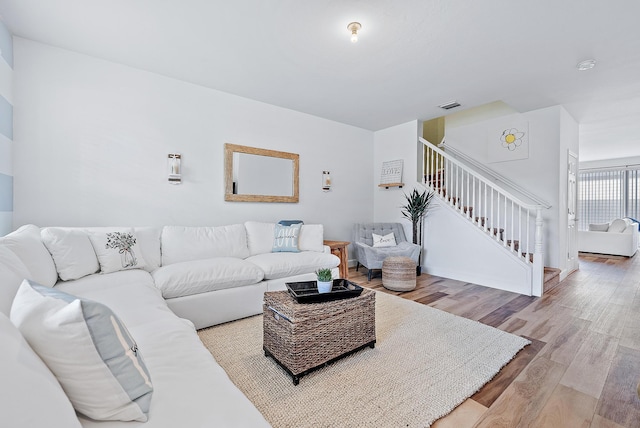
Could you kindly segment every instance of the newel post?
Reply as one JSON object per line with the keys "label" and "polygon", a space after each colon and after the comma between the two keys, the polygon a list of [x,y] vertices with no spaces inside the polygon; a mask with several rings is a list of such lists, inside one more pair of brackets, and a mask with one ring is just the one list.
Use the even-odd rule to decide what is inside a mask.
{"label": "newel post", "polygon": [[543,228],[542,207],[538,206],[536,210],[535,234],[534,239],[533,269],[532,278],[532,295],[540,297],[543,293],[544,267],[543,236]]}

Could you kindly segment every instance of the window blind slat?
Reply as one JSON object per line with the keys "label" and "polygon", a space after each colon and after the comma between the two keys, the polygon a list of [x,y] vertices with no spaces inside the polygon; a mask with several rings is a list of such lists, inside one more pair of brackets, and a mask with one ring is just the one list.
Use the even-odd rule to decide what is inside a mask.
{"label": "window blind slat", "polygon": [[640,218],[640,198],[638,194],[640,175],[640,168],[632,169],[625,168],[616,170],[596,171],[585,171],[579,172],[578,195],[579,201],[578,226],[579,230],[587,230],[590,223],[606,223],[616,218],[627,217]]}

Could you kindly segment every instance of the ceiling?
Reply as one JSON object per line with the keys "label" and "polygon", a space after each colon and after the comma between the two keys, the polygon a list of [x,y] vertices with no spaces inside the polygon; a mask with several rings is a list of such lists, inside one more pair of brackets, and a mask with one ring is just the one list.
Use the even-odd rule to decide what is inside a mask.
{"label": "ceiling", "polygon": [[[636,0],[545,0],[529,1],[495,0],[478,1],[464,0],[173,0],[0,0],[0,17],[14,35],[257,100],[374,131],[416,119],[429,119],[447,114],[436,106],[456,99],[462,106],[458,110],[500,100],[521,112],[561,103],[580,124],[582,160],[640,156],[640,2]],[[358,43],[351,44],[346,26],[351,21],[362,22]],[[590,57],[599,62],[593,70],[579,73],[574,65]]]}

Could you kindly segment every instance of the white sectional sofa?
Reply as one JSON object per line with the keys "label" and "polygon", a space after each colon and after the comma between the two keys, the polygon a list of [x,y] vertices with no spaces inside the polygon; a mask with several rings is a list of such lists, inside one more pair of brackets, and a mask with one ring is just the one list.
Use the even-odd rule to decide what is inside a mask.
{"label": "white sectional sofa", "polygon": [[[0,239],[0,343],[4,344],[0,358],[0,401],[2,408],[1,425],[11,427],[134,427],[257,427],[269,425],[253,405],[233,384],[197,337],[196,329],[260,313],[264,291],[285,289],[285,282],[314,279],[315,269],[331,268],[337,276],[339,261],[323,244],[322,225],[304,225],[299,231],[298,252],[273,252],[275,224],[248,222],[244,224],[216,227],[44,228],[28,225]],[[97,421],[76,412],[63,386],[69,380],[57,378],[43,360],[47,359],[38,346],[24,330],[29,314],[23,315],[31,299],[61,301],[55,293],[94,301],[108,309],[123,323],[135,344],[126,350],[125,356],[141,356],[153,387],[148,415],[131,422],[116,420]],[[60,304],[62,309],[46,319],[43,331],[55,331],[64,327],[65,322],[57,323],[75,302],[69,299]],[[82,362],[81,350],[71,349],[71,369],[75,359]],[[112,239],[122,239],[132,245],[124,251]],[[37,287],[42,295],[32,291]]]}
{"label": "white sectional sofa", "polygon": [[609,223],[597,224],[589,224],[589,231],[578,231],[578,251],[583,252],[616,255],[631,257],[635,254],[638,248],[639,232],[639,225],[626,217],[625,219],[615,219]]}

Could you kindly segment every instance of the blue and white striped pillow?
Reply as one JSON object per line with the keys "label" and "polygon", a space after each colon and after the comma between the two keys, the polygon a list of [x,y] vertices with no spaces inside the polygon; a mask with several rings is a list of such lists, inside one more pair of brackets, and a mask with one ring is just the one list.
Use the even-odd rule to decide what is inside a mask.
{"label": "blue and white striped pillow", "polygon": [[10,319],[19,329],[29,344],[55,375],[76,410],[84,415],[96,420],[146,421],[153,391],[149,373],[135,342],[122,322],[107,306],[91,300],[76,297],[53,288],[45,287],[25,279],[19,289],[12,305]]}

